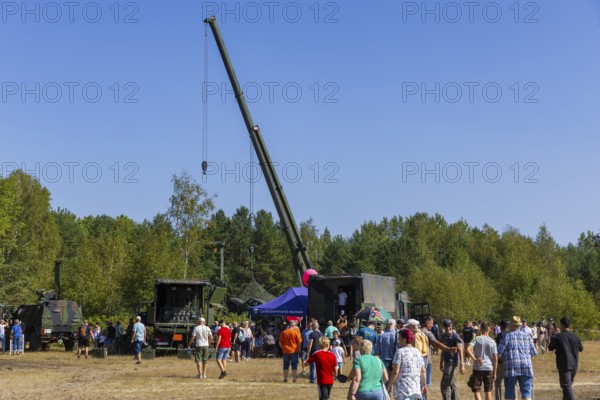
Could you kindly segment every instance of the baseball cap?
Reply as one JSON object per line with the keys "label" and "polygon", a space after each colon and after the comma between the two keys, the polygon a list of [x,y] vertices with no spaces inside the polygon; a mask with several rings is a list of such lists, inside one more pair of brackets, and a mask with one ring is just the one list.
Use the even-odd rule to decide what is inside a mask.
{"label": "baseball cap", "polygon": [[418,320],[414,319],[409,319],[406,323],[406,325],[412,325],[418,327],[420,326],[420,324]]}
{"label": "baseball cap", "polygon": [[444,327],[448,327],[452,326],[452,322],[451,319],[444,319],[442,322],[442,323]]}

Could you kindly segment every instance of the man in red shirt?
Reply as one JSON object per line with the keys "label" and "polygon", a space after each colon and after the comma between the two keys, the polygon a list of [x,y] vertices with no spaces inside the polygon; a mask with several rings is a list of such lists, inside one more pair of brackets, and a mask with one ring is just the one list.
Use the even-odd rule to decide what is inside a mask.
{"label": "man in red shirt", "polygon": [[217,349],[216,361],[221,372],[219,379],[223,379],[227,375],[226,368],[227,361],[231,347],[231,331],[223,319],[220,323],[220,328],[217,334],[216,351]]}
{"label": "man in red shirt", "polygon": [[319,339],[318,343],[320,350],[316,351],[313,355],[309,357],[307,363],[315,363],[316,367],[318,389],[319,391],[319,400],[327,400],[329,399],[336,374],[337,362],[335,355],[329,351],[330,341],[325,335]]}

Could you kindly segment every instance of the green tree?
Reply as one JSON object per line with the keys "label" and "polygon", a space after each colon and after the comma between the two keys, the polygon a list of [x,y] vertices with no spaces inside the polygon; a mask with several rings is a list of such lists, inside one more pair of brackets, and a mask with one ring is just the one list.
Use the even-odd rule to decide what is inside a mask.
{"label": "green tree", "polygon": [[[172,179],[173,185],[173,194],[170,199],[170,206],[168,214],[180,243],[184,264],[183,278],[187,279],[188,271],[190,267],[191,260],[198,254],[200,248],[207,239],[204,233],[208,220],[210,214],[214,208],[213,199],[209,197],[206,191],[185,171],[179,176],[174,175]],[[197,271],[195,275],[201,275],[201,271]]]}

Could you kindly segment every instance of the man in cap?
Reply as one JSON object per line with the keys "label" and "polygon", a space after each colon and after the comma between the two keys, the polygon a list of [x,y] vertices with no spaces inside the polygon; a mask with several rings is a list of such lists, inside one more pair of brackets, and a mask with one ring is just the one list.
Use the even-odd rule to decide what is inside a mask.
{"label": "man in cap", "polygon": [[[406,323],[405,327],[412,332],[414,336],[414,340],[413,347],[419,351],[423,359],[423,363],[425,370],[429,360],[429,348],[430,344],[428,338],[420,329],[420,322],[414,319],[409,319]],[[426,386],[426,379],[425,382]]]}
{"label": "man in cap", "polygon": [[188,343],[188,349],[192,348],[191,345],[195,340],[195,361],[197,366],[198,378],[202,379],[207,378],[206,372],[209,350],[209,345],[212,340],[212,333],[209,327],[207,327],[205,319],[201,317],[198,320],[197,325],[194,329]]}
{"label": "man in cap", "polygon": [[515,386],[518,381],[523,400],[531,400],[533,393],[533,376],[532,357],[538,355],[530,335],[520,330],[522,323],[520,317],[514,315],[509,325],[509,331],[502,335],[502,339],[498,349],[498,355],[503,357],[505,392],[505,400],[512,400],[516,399]]}
{"label": "man in cap", "polygon": [[142,346],[146,341],[146,330],[144,325],[141,321],[141,316],[136,316],[136,322],[133,326],[131,341],[133,345],[134,353],[134,357],[137,359],[136,364],[141,364],[141,358]]}
{"label": "man in cap", "polygon": [[573,400],[574,396],[572,388],[572,384],[578,367],[578,360],[579,352],[583,351],[583,347],[579,337],[570,331],[571,322],[569,318],[563,317],[560,321],[560,327],[561,333],[553,337],[549,345],[549,351],[556,350],[556,363],[559,374],[559,379],[561,387],[563,391],[563,400]]}
{"label": "man in cap", "polygon": [[448,347],[455,349],[454,353],[443,350],[440,359],[440,369],[443,374],[440,386],[443,400],[459,400],[459,393],[456,383],[457,367],[462,375],[466,370],[463,361],[463,349],[464,345],[462,340],[458,334],[453,329],[453,325],[451,319],[444,319],[442,323],[444,329],[440,341]]}
{"label": "man in cap", "polygon": [[[427,316],[424,320],[423,325],[421,331],[427,338],[429,343],[433,349],[440,349],[444,351],[451,352],[457,350],[447,346],[438,340],[432,329],[434,325],[434,321],[431,316]],[[432,362],[432,358],[430,355],[427,359],[427,364],[425,365],[426,371],[426,384],[431,385]],[[423,396],[423,400],[426,400],[426,396]]]}

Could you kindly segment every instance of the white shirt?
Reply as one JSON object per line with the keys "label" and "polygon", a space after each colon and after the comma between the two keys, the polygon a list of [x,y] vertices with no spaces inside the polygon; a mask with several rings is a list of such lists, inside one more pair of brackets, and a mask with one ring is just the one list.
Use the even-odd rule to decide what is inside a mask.
{"label": "white shirt", "polygon": [[209,329],[206,325],[199,325],[195,327],[193,331],[192,336],[194,336],[196,340],[196,347],[209,346],[209,338],[211,335],[210,327]]}
{"label": "white shirt", "polygon": [[421,393],[421,370],[424,365],[423,358],[419,350],[418,350],[413,347],[404,347],[397,350],[394,356],[392,363],[394,365],[400,365],[400,373],[394,384],[394,399],[405,399],[413,395]]}
{"label": "white shirt", "polygon": [[347,302],[348,295],[344,292],[340,292],[338,295],[338,302],[340,306],[346,306]]}
{"label": "white shirt", "polygon": [[344,349],[340,346],[335,346],[334,348],[333,346],[332,352],[335,356],[338,363],[342,363],[343,361],[343,357]]}

